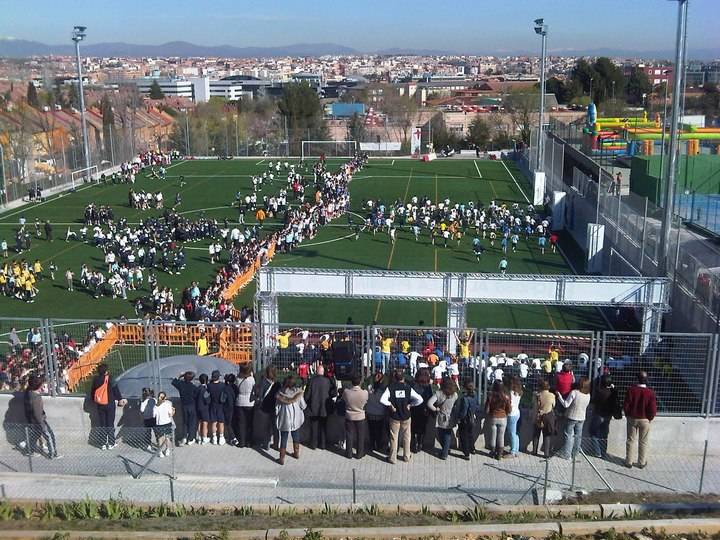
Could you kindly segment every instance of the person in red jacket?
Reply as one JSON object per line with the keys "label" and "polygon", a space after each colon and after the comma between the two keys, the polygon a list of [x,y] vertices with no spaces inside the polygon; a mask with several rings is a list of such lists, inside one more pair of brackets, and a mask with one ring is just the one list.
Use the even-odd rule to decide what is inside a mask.
{"label": "person in red jacket", "polygon": [[648,377],[646,372],[642,371],[638,375],[638,383],[627,390],[623,407],[627,420],[627,433],[625,466],[631,469],[633,461],[632,457],[636,441],[638,442],[638,458],[637,465],[642,470],[647,465],[646,456],[651,422],[655,418],[657,411],[656,397],[654,391],[647,387],[647,381]]}

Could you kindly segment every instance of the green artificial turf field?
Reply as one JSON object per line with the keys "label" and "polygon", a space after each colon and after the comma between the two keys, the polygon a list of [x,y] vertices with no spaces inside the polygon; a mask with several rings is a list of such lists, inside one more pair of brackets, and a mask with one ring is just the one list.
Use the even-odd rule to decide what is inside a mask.
{"label": "green artificial turf field", "polygon": [[[65,288],[64,271],[69,267],[78,275],[82,262],[103,270],[103,255],[100,249],[78,241],[64,242],[66,227],[79,228],[85,207],[90,201],[113,206],[115,217],[126,216],[131,223],[162,211],[157,210],[139,211],[128,207],[128,185],[104,185],[82,186],[78,191],[0,214],[0,237],[5,238],[11,247],[10,258],[16,257],[12,250],[19,217],[23,214],[32,231],[34,218],[49,219],[54,225],[54,242],[34,238],[31,250],[19,255],[32,263],[38,257],[45,266],[52,260],[59,267],[54,284],[46,277],[40,284],[35,303],[28,304],[16,299],[0,297],[0,316],[104,319],[133,315],[132,300],[148,291],[129,292],[127,300],[106,298],[96,299],[83,290],[68,292]],[[453,202],[479,201],[486,205],[492,200],[527,204],[523,191],[529,196],[530,191],[521,174],[512,163],[463,159],[438,160],[428,163],[411,160],[377,159],[357,174],[350,185],[355,224],[365,215],[362,205],[365,200],[408,200],[414,196],[427,196],[437,200],[448,198]],[[315,239],[307,240],[289,254],[278,253],[271,264],[279,266],[473,272],[496,272],[501,253],[498,241],[493,249],[487,239],[482,242],[486,251],[478,264],[471,250],[472,235],[463,238],[459,246],[453,241],[447,248],[431,245],[426,231],[417,243],[408,229],[399,229],[397,242],[392,246],[386,233],[362,232],[359,240],[354,239],[345,216],[319,230]],[[180,161],[170,167],[165,181],[147,179],[139,175],[135,190],[163,191],[166,204],[171,204],[178,190],[182,193],[181,213],[237,220],[237,210],[230,207],[237,191],[251,191],[250,175],[265,170],[267,160]],[[313,323],[344,323],[350,316],[355,324],[381,323],[415,325],[421,320],[427,325],[444,325],[445,304],[437,303],[291,299],[280,300],[280,320],[284,322]],[[605,326],[597,310],[585,308],[572,309],[536,306],[471,305],[468,309],[469,326],[554,329],[593,329]],[[571,273],[570,268],[560,253],[540,253],[536,239],[526,242],[522,238],[517,253],[508,253],[509,273],[544,274]],[[182,289],[195,279],[203,286],[213,278],[214,268],[210,265],[205,242],[186,244],[187,268],[180,276],[157,272],[160,284],[173,287],[178,301]],[[236,305],[251,305],[255,287],[249,286],[235,300]],[[285,182],[281,172],[281,181],[265,187],[264,194],[277,192]],[[331,160],[328,168],[335,169],[343,160]],[[187,183],[181,189],[178,176],[183,175]],[[266,224],[266,233],[278,224]],[[246,221],[251,224],[254,218],[248,214]]]}

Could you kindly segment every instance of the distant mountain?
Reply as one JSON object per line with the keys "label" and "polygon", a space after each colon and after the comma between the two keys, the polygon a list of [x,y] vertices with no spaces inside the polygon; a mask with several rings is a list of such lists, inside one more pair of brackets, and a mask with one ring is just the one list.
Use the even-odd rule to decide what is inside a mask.
{"label": "distant mountain", "polygon": [[[176,41],[157,45],[130,44],[121,42],[88,44],[83,45],[83,54],[89,56],[109,57],[113,56],[126,57],[234,57],[239,58],[291,56],[354,55],[359,53],[355,49],[332,43],[305,43],[274,47],[237,47],[228,45],[204,46],[182,41]],[[69,55],[74,53],[74,44],[48,45],[40,42],[14,39],[0,39],[0,57],[20,58],[32,56]]]}
{"label": "distant mountain", "polygon": [[[175,41],[157,45],[133,44],[121,42],[83,44],[83,54],[88,56],[109,57],[214,57],[245,58],[291,56],[359,55],[362,51],[334,43],[304,43],[270,47],[240,47],[228,45],[207,46],[181,41]],[[74,47],[73,43],[50,45],[35,41],[16,39],[0,38],[0,57],[19,58],[34,56],[63,55],[74,55]],[[567,48],[565,49],[550,49],[549,54],[556,56],[604,56],[628,58],[661,59],[674,60],[674,50],[664,50],[631,51],[618,48],[577,49]],[[463,54],[476,54],[506,56],[538,55],[538,50],[502,50],[462,53],[438,49],[428,49],[395,47],[376,50],[373,54],[394,55],[440,56]],[[720,59],[720,48],[709,48],[695,49],[691,48],[688,52],[688,58],[698,60],[707,60]]]}

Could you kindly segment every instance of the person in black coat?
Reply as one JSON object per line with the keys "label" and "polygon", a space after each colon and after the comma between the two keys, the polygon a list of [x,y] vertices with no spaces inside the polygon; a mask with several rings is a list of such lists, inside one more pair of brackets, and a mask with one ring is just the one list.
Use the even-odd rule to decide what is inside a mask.
{"label": "person in black coat", "polygon": [[[230,397],[227,392],[227,386],[221,378],[219,370],[214,370],[211,374],[211,379],[207,386],[207,389],[210,395],[209,418],[209,428],[210,444],[224,445],[226,441],[224,435],[225,421],[225,404],[230,401]],[[217,434],[217,439],[214,438]]]}
{"label": "person in black coat", "polygon": [[425,368],[420,368],[416,374],[413,384],[411,385],[413,390],[423,398],[423,406],[415,407],[411,409],[411,453],[417,453],[423,451],[429,416],[429,411],[427,404],[433,393],[429,371]]}
{"label": "person in black coat", "polygon": [[311,435],[310,448],[315,449],[315,448],[326,449],[327,421],[330,412],[332,412],[333,400],[337,395],[337,388],[333,379],[325,376],[322,364],[318,366],[316,375],[312,377],[306,389],[304,398],[307,405],[307,413],[310,419]]}
{"label": "person in black coat", "polygon": [[271,438],[273,442],[272,449],[279,449],[279,434],[275,423],[276,407],[276,396],[281,388],[281,384],[277,380],[277,372],[274,366],[270,365],[265,368],[264,377],[259,384],[255,393],[258,398],[255,402],[258,406],[258,416],[261,428],[261,434],[259,443],[262,450],[269,450]]}
{"label": "person in black coat", "polygon": [[227,400],[223,406],[225,421],[224,427],[226,440],[233,446],[237,445],[237,436],[233,428],[234,407],[237,396],[236,377],[234,374],[230,373],[225,375],[224,380],[226,386]]}
{"label": "person in black coat", "polygon": [[116,406],[123,407],[127,402],[122,396],[116,382],[110,375],[106,364],[99,364],[97,373],[92,382],[90,396],[97,408],[99,420],[99,426],[94,437],[95,443],[103,450],[109,450],[116,447],[115,430],[115,420]]}
{"label": "person in black coat", "polygon": [[198,387],[193,383],[194,375],[193,371],[187,371],[172,381],[171,385],[179,391],[183,422],[185,433],[179,444],[186,444],[190,445],[196,443],[197,429],[197,405]]}

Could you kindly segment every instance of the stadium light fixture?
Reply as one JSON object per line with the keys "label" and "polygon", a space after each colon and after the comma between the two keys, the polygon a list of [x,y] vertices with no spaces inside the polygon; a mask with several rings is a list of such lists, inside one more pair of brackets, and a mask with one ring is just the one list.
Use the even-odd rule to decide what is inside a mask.
{"label": "stadium light fixture", "polygon": [[[78,92],[80,103],[81,125],[86,175],[90,175],[90,158],[84,100],[84,90],[82,82],[82,71],[80,53],[80,42],[86,38],[86,31],[87,27],[78,25],[73,28],[71,40],[75,43],[76,51],[77,70],[78,82]],[[75,188],[73,179],[71,188]]]}
{"label": "stadium light fixture", "polygon": [[544,123],[545,95],[545,75],[546,53],[547,32],[548,26],[544,24],[544,18],[539,18],[534,20],[535,27],[534,28],[535,33],[541,36],[541,55],[540,78],[540,97],[539,116],[538,139],[538,147],[536,167],[536,171],[543,171],[544,149],[544,137],[543,139]]}

